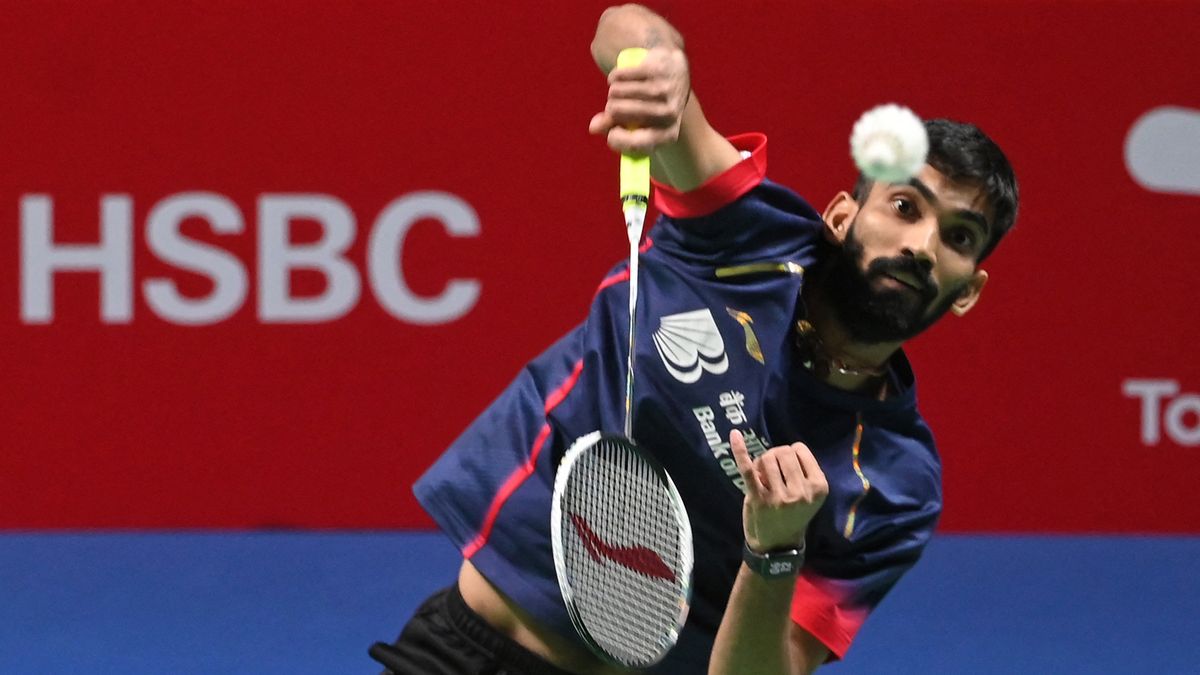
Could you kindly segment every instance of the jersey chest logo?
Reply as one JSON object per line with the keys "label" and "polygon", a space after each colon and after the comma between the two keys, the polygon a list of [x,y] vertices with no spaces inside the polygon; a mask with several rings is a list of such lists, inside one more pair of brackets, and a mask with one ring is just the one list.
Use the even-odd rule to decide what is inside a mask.
{"label": "jersey chest logo", "polygon": [[728,361],[723,340],[711,312],[707,308],[661,317],[659,327],[653,334],[653,341],[664,365],[672,376],[681,383],[690,384],[696,382],[704,372],[723,374],[728,368]]}

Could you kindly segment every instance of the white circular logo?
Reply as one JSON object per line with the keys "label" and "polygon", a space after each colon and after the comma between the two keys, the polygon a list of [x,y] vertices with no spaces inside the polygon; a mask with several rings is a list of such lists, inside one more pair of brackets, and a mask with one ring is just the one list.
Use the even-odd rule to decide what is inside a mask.
{"label": "white circular logo", "polygon": [[1128,171],[1135,181],[1150,191],[1200,195],[1200,110],[1180,107],[1164,106],[1150,110],[1133,123],[1125,140],[1125,162]]}

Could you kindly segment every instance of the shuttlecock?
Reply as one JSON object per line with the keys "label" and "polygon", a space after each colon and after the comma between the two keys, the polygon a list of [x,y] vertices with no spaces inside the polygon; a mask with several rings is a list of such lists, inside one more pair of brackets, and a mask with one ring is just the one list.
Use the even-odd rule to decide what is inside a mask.
{"label": "shuttlecock", "polygon": [[910,109],[896,104],[884,104],[871,109],[864,113],[854,125],[850,139],[852,156],[856,164],[865,175],[874,180],[886,182],[903,182],[915,175],[925,162],[928,151],[928,137],[921,121]]}

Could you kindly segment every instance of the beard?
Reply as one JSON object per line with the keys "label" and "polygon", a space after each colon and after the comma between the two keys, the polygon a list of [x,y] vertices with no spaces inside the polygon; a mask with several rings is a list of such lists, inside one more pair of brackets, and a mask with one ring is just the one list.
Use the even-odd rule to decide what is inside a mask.
{"label": "beard", "polygon": [[[832,310],[853,341],[863,344],[875,344],[905,341],[915,336],[933,324],[950,309],[966,284],[938,300],[938,287],[929,270],[914,257],[908,256],[875,259],[863,270],[864,247],[855,239],[853,222],[842,247],[833,253],[822,288]],[[919,288],[874,288],[874,282],[880,278],[895,275],[917,280]]]}

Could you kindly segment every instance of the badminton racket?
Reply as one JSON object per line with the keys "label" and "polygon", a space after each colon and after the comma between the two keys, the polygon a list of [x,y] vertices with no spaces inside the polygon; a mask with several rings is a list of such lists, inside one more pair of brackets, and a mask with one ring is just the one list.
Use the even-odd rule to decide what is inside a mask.
{"label": "badminton racket", "polygon": [[[553,555],[559,587],[575,629],[586,644],[605,661],[626,668],[643,669],[661,661],[677,641],[689,610],[693,553],[689,519],[673,481],[659,462],[632,440],[634,361],[640,242],[649,194],[649,158],[621,155],[621,198],[629,244],[629,332],[623,436],[595,431],[577,439],[566,452],[556,473],[552,504],[551,525]],[[618,56],[617,67],[637,66],[645,56],[644,49],[626,49]]]}

